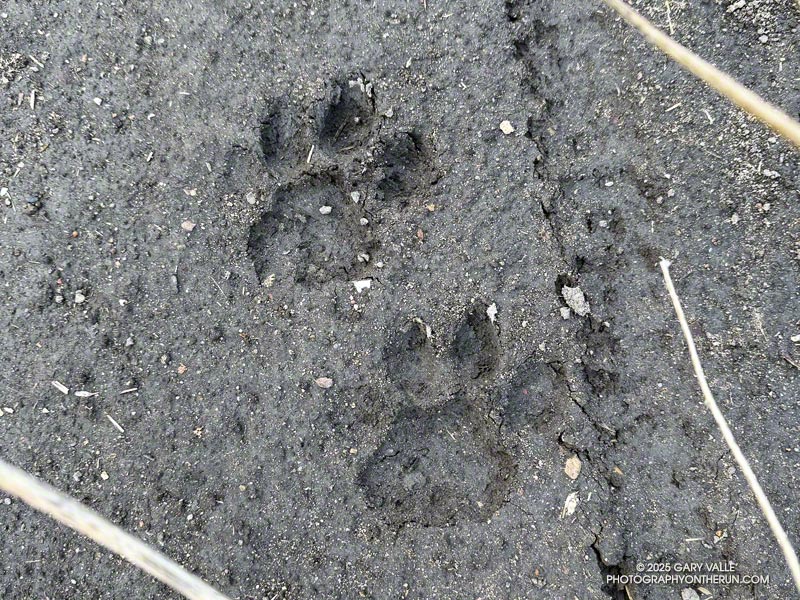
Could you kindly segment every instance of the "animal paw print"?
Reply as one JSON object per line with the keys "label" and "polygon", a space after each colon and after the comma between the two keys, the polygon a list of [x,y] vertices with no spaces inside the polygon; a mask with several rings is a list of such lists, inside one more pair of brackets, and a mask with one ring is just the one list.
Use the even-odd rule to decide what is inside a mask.
{"label": "animal paw print", "polygon": [[413,319],[390,339],[384,354],[390,377],[405,397],[407,406],[397,415],[385,439],[367,461],[358,478],[370,506],[381,513],[390,524],[399,527],[410,522],[428,526],[445,526],[461,522],[486,520],[501,506],[514,477],[515,463],[500,440],[498,426],[484,415],[490,392],[485,386],[491,382],[498,366],[501,353],[498,329],[488,314],[486,304],[480,303],[467,311],[452,336],[452,341],[447,348],[435,348],[430,329],[419,317]]}
{"label": "animal paw print", "polygon": [[[260,282],[265,285],[290,287],[295,284],[318,288],[333,282],[371,278],[378,263],[381,245],[374,233],[374,222],[385,207],[403,207],[416,195],[423,196],[435,179],[433,155],[418,133],[396,129],[385,117],[377,114],[373,85],[358,73],[329,85],[325,102],[306,114],[294,116],[277,102],[271,105],[260,127],[259,139],[263,160],[273,178],[280,182],[275,189],[266,191],[267,207],[249,229],[248,253]],[[296,124],[302,122],[312,123],[304,130]]]}

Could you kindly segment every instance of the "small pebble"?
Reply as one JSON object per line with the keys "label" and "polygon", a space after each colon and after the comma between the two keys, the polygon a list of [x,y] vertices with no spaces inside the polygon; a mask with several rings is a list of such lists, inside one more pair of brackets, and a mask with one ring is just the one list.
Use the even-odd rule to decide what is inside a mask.
{"label": "small pebble", "polygon": [[575,480],[579,477],[581,471],[582,463],[577,455],[572,455],[566,462],[564,470],[566,474],[570,479]]}
{"label": "small pebble", "polygon": [[325,389],[331,388],[334,383],[332,379],[327,377],[320,377],[316,379],[315,378],[315,382],[318,387]]}
{"label": "small pebble", "polygon": [[562,289],[562,296],[569,307],[579,316],[585,316],[589,314],[590,310],[589,304],[586,300],[583,292],[580,287],[574,287],[564,286]]}
{"label": "small pebble", "polygon": [[323,215],[327,215],[331,213],[332,211],[332,207],[327,205],[319,208],[319,212]]}
{"label": "small pebble", "polygon": [[352,282],[355,288],[357,293],[360,293],[365,290],[371,288],[371,279],[365,279],[363,280],[357,280]]}
{"label": "small pebble", "polygon": [[505,120],[500,123],[500,128],[502,132],[506,135],[508,135],[516,131],[515,130],[515,129],[511,122],[507,120]]}
{"label": "small pebble", "polygon": [[562,319],[567,320],[570,318],[571,314],[571,309],[568,307],[560,307],[560,312]]}
{"label": "small pebble", "polygon": [[191,233],[196,226],[194,222],[187,220],[183,222],[182,221],[181,228],[184,230]]}
{"label": "small pebble", "polygon": [[74,298],[74,302],[77,304],[81,304],[85,302],[86,298],[82,291],[79,290],[75,292]]}
{"label": "small pebble", "polygon": [[493,303],[487,307],[487,309],[486,313],[491,322],[493,323],[495,322],[498,311],[496,304],[497,303]]}

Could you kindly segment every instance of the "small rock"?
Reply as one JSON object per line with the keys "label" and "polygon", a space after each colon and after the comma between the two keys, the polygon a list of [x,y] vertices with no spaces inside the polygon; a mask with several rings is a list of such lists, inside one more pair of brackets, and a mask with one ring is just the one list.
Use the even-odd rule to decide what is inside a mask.
{"label": "small rock", "polygon": [[177,369],[177,373],[181,375],[185,374],[188,370],[188,368],[185,364],[181,363],[180,363]]}
{"label": "small rock", "polygon": [[486,313],[490,320],[490,322],[494,323],[495,322],[498,311],[496,304],[497,303],[493,303],[487,307]]}
{"label": "small rock", "polygon": [[357,280],[352,282],[355,288],[357,293],[360,293],[365,290],[371,288],[371,279],[365,279],[363,280]]}
{"label": "small rock", "polygon": [[566,462],[564,470],[566,474],[570,479],[575,480],[579,477],[581,470],[582,465],[581,461],[577,455],[572,455]]}
{"label": "small rock", "polygon": [[314,379],[317,386],[323,389],[327,389],[332,387],[333,383],[334,383],[332,379],[327,377],[321,377]]}
{"label": "small rock", "polygon": [[561,514],[561,519],[574,513],[579,503],[579,499],[578,492],[571,492],[567,497],[563,506]]}
{"label": "small rock", "polygon": [[103,101],[101,98],[97,97],[96,96],[93,100],[93,101],[97,106],[101,106]]}
{"label": "small rock", "polygon": [[363,217],[359,221],[361,225],[364,226],[368,225],[369,223],[368,219],[367,219]]}
{"label": "small rock", "polygon": [[331,213],[332,211],[332,207],[327,205],[319,208],[319,212],[323,215],[327,215]]}
{"label": "small rock", "polygon": [[351,200],[355,203],[359,203],[360,201],[360,194],[358,191],[354,191],[350,193]]}
{"label": "small rock", "polygon": [[181,228],[186,231],[191,233],[196,226],[195,223],[189,220],[185,221],[181,223]]}
{"label": "small rock", "polygon": [[106,471],[102,471],[100,475],[101,479],[105,481],[109,479],[109,476],[107,472]]}
{"label": "small rock", "polygon": [[735,213],[731,216],[730,222],[734,225],[738,224],[738,223],[740,220],[739,214]]}
{"label": "small rock", "polygon": [[790,338],[792,342],[796,343],[800,343],[800,334],[796,334],[798,335],[794,335]]}
{"label": "small rock", "polygon": [[507,120],[505,120],[500,123],[500,128],[502,132],[506,135],[508,135],[516,131],[515,130],[515,129],[511,122]]}
{"label": "small rock", "polygon": [[561,307],[560,310],[561,317],[565,320],[569,319],[571,315],[571,309],[568,307]]}
{"label": "small rock", "polygon": [[3,499],[3,504],[7,506],[12,504],[12,502],[11,498],[7,497]]}
{"label": "small rock", "polygon": [[580,287],[574,287],[564,286],[562,289],[562,296],[569,307],[579,316],[585,316],[589,314],[590,310],[590,306],[586,300],[583,292]]}
{"label": "small rock", "polygon": [[696,591],[690,588],[684,588],[681,592],[681,600],[700,600],[700,598]]}
{"label": "small rock", "polygon": [[257,196],[255,192],[253,191],[248,191],[245,197],[246,198],[246,202],[251,205],[255,205],[257,201]]}
{"label": "small rock", "polygon": [[77,290],[74,296],[74,302],[77,304],[81,304],[86,301],[86,296],[83,294],[81,290]]}

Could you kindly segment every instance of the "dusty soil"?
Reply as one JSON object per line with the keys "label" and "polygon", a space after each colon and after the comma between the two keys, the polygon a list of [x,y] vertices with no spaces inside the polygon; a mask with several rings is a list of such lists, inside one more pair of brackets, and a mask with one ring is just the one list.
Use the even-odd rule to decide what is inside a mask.
{"label": "dusty soil", "polygon": [[[635,574],[637,562],[735,561],[741,574],[769,575],[768,585],[707,585],[715,598],[789,598],[793,592],[783,560],[701,401],[656,263],[669,256],[714,390],[791,536],[799,543],[800,398],[798,284],[800,249],[797,152],[653,51],[597,1],[383,2],[30,2],[9,0],[0,6],[0,76],[1,298],[0,451],[3,457],[73,495],[183,563],[233,598],[681,598],[682,585],[605,585],[605,574]],[[796,116],[800,113],[799,7],[791,0],[641,1],[636,5],[662,27]],[[3,598],[172,598],[170,591],[98,547],[11,500],[0,503]],[[562,318],[565,286],[581,288],[591,312]],[[563,470],[575,454],[582,468],[574,481]]]}

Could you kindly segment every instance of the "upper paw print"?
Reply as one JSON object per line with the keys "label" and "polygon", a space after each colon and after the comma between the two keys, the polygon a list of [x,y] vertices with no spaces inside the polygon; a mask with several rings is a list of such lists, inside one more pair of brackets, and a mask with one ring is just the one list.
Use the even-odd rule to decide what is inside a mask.
{"label": "upper paw print", "polygon": [[260,282],[270,286],[323,286],[331,282],[371,278],[382,265],[381,244],[375,232],[375,223],[386,206],[404,207],[415,194],[422,194],[435,177],[432,154],[418,134],[394,128],[386,123],[385,117],[377,114],[373,85],[361,75],[353,75],[328,86],[325,101],[301,114],[294,114],[278,103],[271,104],[260,126],[259,142],[270,180],[277,180],[277,186],[263,191],[266,208],[251,226],[248,243],[248,252]]}

